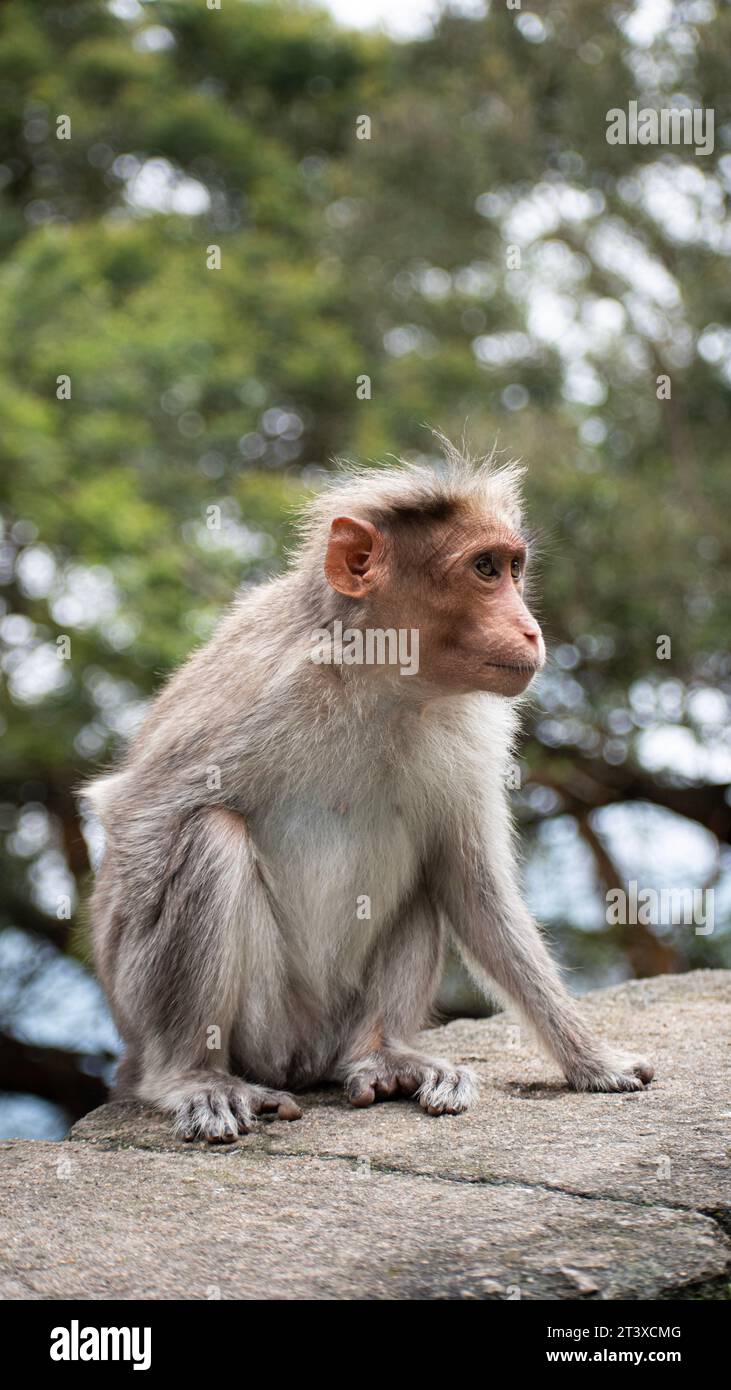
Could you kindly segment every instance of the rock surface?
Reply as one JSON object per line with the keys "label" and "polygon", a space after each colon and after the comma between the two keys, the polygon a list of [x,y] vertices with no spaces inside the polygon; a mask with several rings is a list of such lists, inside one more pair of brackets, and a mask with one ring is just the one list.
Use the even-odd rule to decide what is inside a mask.
{"label": "rock surface", "polygon": [[177,1143],[164,1120],[139,1105],[104,1105],[76,1125],[65,1143],[6,1141],[0,1145],[0,1178],[5,1199],[0,1220],[0,1296],[5,1298],[140,1299],[654,1299],[729,1274],[731,1257],[731,971],[703,971],[627,984],[587,996],[582,1003],[596,1031],[612,1043],[650,1057],[658,1077],[646,1092],[625,1095],[578,1095],[567,1091],[556,1071],[509,1015],[454,1022],[423,1037],[428,1050],[473,1065],[482,1083],[479,1102],[467,1116],[431,1118],[406,1100],[354,1111],[335,1090],[306,1095],[302,1120],[292,1125],[263,1119],[257,1133],[223,1149]]}

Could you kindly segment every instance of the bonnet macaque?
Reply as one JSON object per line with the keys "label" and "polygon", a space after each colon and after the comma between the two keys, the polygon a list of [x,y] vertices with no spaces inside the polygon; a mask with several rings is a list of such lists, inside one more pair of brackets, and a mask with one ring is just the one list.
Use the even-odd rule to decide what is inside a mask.
{"label": "bonnet macaque", "polygon": [[[119,769],[93,782],[87,792],[106,829],[106,849],[92,900],[96,961],[126,1048],[118,1090],[171,1114],[179,1136],[227,1143],[248,1130],[262,1111],[290,1121],[302,1113],[288,1090],[339,1081],[354,1107],[405,1094],[433,1115],[464,1111],[476,1095],[471,1069],[414,1049],[413,1037],[427,1023],[449,937],[480,984],[519,1009],[577,1090],[639,1090],[654,1074],[647,1062],[610,1053],[590,1037],[521,898],[504,779],[516,725],[515,703],[546,659],[541,631],[523,598],[527,551],[521,520],[518,468],[470,461],[445,443],[445,465],[362,470],[325,488],[311,505],[288,572],[238,597],[210,642],[191,657],[160,692]],[[398,640],[409,636],[407,663]]]}

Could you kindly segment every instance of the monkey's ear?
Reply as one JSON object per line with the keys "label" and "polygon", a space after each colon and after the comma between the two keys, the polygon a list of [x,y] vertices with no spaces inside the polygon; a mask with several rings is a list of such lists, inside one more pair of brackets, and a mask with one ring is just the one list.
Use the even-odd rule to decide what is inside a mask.
{"label": "monkey's ear", "polygon": [[372,523],[347,517],[338,517],[332,520],[324,565],[326,578],[333,588],[346,596],[358,598],[365,596],[372,586],[378,561],[383,553],[383,540],[378,530]]}

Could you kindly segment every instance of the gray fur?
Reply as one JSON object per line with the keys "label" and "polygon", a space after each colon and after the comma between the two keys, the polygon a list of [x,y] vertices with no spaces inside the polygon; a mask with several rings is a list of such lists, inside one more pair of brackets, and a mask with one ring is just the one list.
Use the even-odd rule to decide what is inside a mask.
{"label": "gray fur", "polygon": [[[192,656],[160,692],[120,767],[85,789],[106,830],[106,851],[93,896],[93,933],[98,968],[127,1049],[121,1088],[173,1114],[180,1134],[224,1141],[246,1131],[263,1107],[295,1119],[297,1106],[278,1088],[341,1080],[352,1094],[407,1092],[432,1113],[465,1109],[475,1089],[470,1070],[414,1053],[408,1040],[428,1021],[447,932],[451,932],[479,980],[490,980],[521,1009],[577,1088],[621,1090],[638,1088],[652,1073],[645,1063],[611,1060],[589,1039],[520,897],[504,778],[516,728],[515,704],[491,694],[448,696],[386,670],[375,680],[358,667],[319,667],[310,660],[310,634],[339,618],[352,627],[362,620],[357,604],[334,591],[323,577],[322,561],[330,519],[344,513],[371,520],[389,534],[392,518],[467,496],[512,525],[519,521],[518,471],[465,461],[449,449],[444,472],[403,466],[364,473],[326,489],[311,507],[299,550],[285,575],[238,597],[210,642]],[[369,897],[372,915],[360,920],[357,904]],[[209,1047],[212,1028],[221,1046]]]}

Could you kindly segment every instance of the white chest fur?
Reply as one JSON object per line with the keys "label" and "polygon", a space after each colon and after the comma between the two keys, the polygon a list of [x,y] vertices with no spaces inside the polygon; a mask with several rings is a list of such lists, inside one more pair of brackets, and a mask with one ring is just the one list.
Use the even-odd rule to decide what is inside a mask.
{"label": "white chest fur", "polygon": [[418,712],[396,708],[389,718],[371,715],[354,734],[345,721],[321,741],[306,771],[281,784],[251,830],[281,924],[298,940],[310,963],[324,970],[347,947],[355,961],[363,958],[373,937],[407,899],[435,840],[455,813],[467,790],[502,776],[513,718],[505,702],[483,697],[439,701]]}
{"label": "white chest fur", "polygon": [[279,921],[312,975],[326,977],[334,970],[356,976],[376,935],[405,901],[419,871],[422,845],[404,807],[398,802],[395,788],[378,787],[333,800],[301,793],[278,802],[258,822],[253,836]]}

